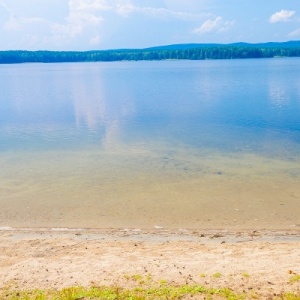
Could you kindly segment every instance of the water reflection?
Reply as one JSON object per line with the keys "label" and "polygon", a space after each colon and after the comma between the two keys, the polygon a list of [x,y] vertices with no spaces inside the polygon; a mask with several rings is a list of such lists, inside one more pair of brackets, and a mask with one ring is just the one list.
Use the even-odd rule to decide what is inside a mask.
{"label": "water reflection", "polygon": [[269,88],[269,97],[271,105],[275,107],[274,108],[275,112],[279,110],[283,109],[284,106],[288,106],[291,99],[297,97],[297,95],[292,96],[293,92],[293,85],[288,87],[282,79],[282,76],[284,76],[284,74],[277,74],[271,73],[273,74],[269,74],[269,78],[268,82]]}
{"label": "water reflection", "polygon": [[72,78],[70,90],[72,94],[72,98],[74,103],[75,116],[77,128],[83,127],[87,127],[90,131],[94,131],[101,125],[103,125],[109,122],[109,114],[105,96],[104,86],[100,71],[95,74],[92,81],[82,80],[77,71]]}
{"label": "water reflection", "polygon": [[19,141],[14,141],[14,147],[18,144],[22,147],[21,139],[32,137],[31,144],[40,146],[44,141],[46,148],[70,143],[74,146],[79,145],[99,143],[104,147],[131,142],[149,142],[154,139],[161,139],[170,143],[181,143],[196,147],[209,147],[223,149],[234,149],[243,147],[255,138],[259,144],[266,136],[263,131],[287,135],[300,130],[299,74],[298,70],[299,60],[287,60],[287,66],[279,60],[275,61],[259,60],[255,69],[250,61],[154,62],[135,62],[84,64],[36,64],[1,66],[0,70],[2,93],[0,124],[2,132],[2,145],[5,131],[9,136],[5,143],[9,149],[8,139],[12,140],[12,136],[18,137]]}
{"label": "water reflection", "polygon": [[[135,111],[133,99],[130,94],[129,88],[125,89],[116,82],[116,86],[113,86],[109,79],[106,78],[106,74],[101,65],[97,65],[94,69],[84,70],[85,74],[83,75],[81,70],[78,72],[74,72],[70,88],[74,105],[75,118],[77,129],[82,130],[87,129],[90,134],[96,134],[103,128],[104,132],[101,138],[103,147],[107,149],[114,144],[118,143],[122,132],[122,128],[128,119]],[[86,77],[90,80],[82,80],[82,76]],[[117,89],[117,94],[113,94]]]}
{"label": "water reflection", "polygon": [[274,105],[280,108],[287,104],[288,101],[290,100],[285,90],[280,88],[277,84],[274,85],[270,84],[270,99]]}

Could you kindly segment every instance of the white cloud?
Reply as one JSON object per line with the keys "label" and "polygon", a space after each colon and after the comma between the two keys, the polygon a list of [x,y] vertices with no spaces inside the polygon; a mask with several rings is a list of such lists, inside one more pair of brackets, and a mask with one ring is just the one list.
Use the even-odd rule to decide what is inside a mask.
{"label": "white cloud", "polygon": [[[81,39],[85,43],[94,45],[99,44],[101,32],[103,27],[103,12],[114,8],[108,5],[106,0],[68,0],[68,10],[66,15],[60,21],[50,21],[40,17],[26,17],[20,13],[16,13],[6,5],[5,8],[9,13],[9,18],[4,25],[4,29],[8,32],[14,32],[13,35],[22,43],[26,44],[26,40],[24,38],[28,39],[28,44],[34,49],[34,42],[38,48],[51,48],[55,47],[59,48],[69,45]],[[0,4],[5,5],[4,1],[0,0]]]}
{"label": "white cloud", "polygon": [[101,41],[101,39],[100,35],[99,35],[92,37],[90,40],[90,45],[99,45]]}
{"label": "white cloud", "polygon": [[101,11],[108,10],[112,9],[112,6],[108,5],[106,0],[69,0],[69,6],[71,10],[79,10],[83,11],[90,10],[94,11],[97,10]]}
{"label": "white cloud", "polygon": [[63,32],[67,35],[69,35],[72,37],[83,32],[84,28],[88,26],[96,27],[103,21],[103,17],[102,17],[100,12],[104,10],[110,9],[110,7],[106,5],[106,1],[100,0],[69,0],[69,14],[67,18],[65,24],[54,24],[52,27],[54,31],[57,30],[57,33]]}
{"label": "white cloud", "polygon": [[52,42],[61,43],[70,42],[78,36],[85,34],[89,37],[90,35],[90,43],[94,45],[99,44],[100,36],[96,41],[95,36],[99,35],[99,31],[101,28],[101,24],[104,20],[101,13],[112,8],[110,6],[106,5],[106,1],[98,0],[69,0],[69,13],[64,22],[58,23],[52,23],[51,28],[51,35],[48,39],[48,43],[51,39]]}
{"label": "white cloud", "polygon": [[41,18],[32,18],[18,17],[20,18],[14,17],[10,17],[10,18],[4,25],[4,29],[9,30],[22,30],[27,25],[32,25],[30,24],[37,26],[37,24],[45,24],[49,23],[49,22]]}
{"label": "white cloud", "polygon": [[116,7],[116,12],[120,15],[124,17],[128,17],[130,14],[134,13],[138,13],[150,16],[157,18],[174,18],[184,20],[194,20],[205,17],[209,16],[210,14],[191,13],[180,11],[171,10],[166,8],[146,7],[136,6],[131,3],[121,4],[119,3]]}
{"label": "white cloud", "polygon": [[278,12],[277,12],[271,16],[269,20],[271,22],[269,23],[285,22],[290,21],[293,16],[295,15],[295,11],[282,10]]}
{"label": "white cloud", "polygon": [[297,37],[300,36],[300,28],[297,29],[289,33],[289,36],[293,37]]}
{"label": "white cloud", "polygon": [[229,30],[234,24],[234,21],[226,21],[221,17],[219,16],[214,19],[209,19],[203,23],[200,27],[195,29],[193,32],[196,34],[202,34],[210,32],[221,32]]}
{"label": "white cloud", "polygon": [[126,17],[130,14],[138,10],[137,7],[136,8],[133,4],[129,3],[126,3],[128,4],[118,4],[116,8],[116,12],[120,15],[124,17]]}

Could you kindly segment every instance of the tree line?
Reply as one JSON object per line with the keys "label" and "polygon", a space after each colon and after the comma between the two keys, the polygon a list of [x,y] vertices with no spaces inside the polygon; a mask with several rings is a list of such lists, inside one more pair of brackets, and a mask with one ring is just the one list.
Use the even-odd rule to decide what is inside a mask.
{"label": "tree line", "polygon": [[300,57],[300,48],[267,48],[245,47],[220,47],[214,47],[187,49],[165,49],[149,50],[145,49],[135,50],[110,50],[88,51],[28,51],[20,50],[0,51],[0,64],[26,63],[45,63],[74,62],[122,61],[157,60],[195,60],[218,59],[235,59],[258,58],[291,57]]}

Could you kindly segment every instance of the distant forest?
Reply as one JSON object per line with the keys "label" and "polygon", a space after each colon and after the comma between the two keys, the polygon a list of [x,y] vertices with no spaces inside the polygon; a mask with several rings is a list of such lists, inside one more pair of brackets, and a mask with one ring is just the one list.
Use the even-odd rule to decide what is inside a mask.
{"label": "distant forest", "polygon": [[195,60],[218,59],[235,59],[258,58],[291,57],[300,57],[300,43],[296,45],[290,46],[286,43],[247,44],[240,43],[236,44],[221,45],[215,44],[189,44],[164,46],[145,49],[102,50],[90,51],[25,51],[21,50],[13,51],[0,51],[0,64],[27,63],[47,63],[70,62],[96,62],[101,61],[105,62],[114,61],[128,61],[151,60]]}

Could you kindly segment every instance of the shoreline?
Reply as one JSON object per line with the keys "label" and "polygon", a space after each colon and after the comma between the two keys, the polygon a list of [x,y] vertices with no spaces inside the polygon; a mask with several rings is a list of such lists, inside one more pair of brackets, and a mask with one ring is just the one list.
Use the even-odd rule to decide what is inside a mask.
{"label": "shoreline", "polygon": [[4,226],[0,228],[0,237],[7,236],[22,238],[33,238],[42,239],[51,237],[66,238],[80,238],[88,240],[95,240],[100,239],[108,241],[113,240],[117,238],[121,241],[131,240],[152,241],[170,241],[168,240],[208,243],[216,243],[220,242],[237,243],[252,241],[261,242],[300,242],[300,229],[242,229],[238,230],[230,229],[206,228],[202,229],[184,228],[166,228],[159,226],[155,226],[152,228],[81,228],[55,227],[14,227]]}

